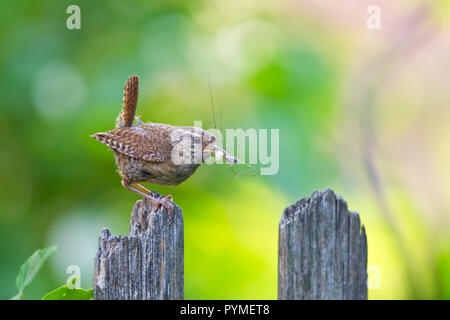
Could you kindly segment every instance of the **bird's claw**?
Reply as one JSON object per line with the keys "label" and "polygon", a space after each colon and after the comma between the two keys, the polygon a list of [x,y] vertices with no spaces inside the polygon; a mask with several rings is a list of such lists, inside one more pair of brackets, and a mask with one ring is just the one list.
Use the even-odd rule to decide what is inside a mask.
{"label": "bird's claw", "polygon": [[150,198],[152,199],[150,199],[153,205],[152,212],[153,213],[155,212],[162,206],[167,209],[167,210],[169,217],[169,223],[173,222],[172,221],[173,215],[173,205],[172,200],[173,202],[173,197],[170,195],[167,196],[159,199]]}

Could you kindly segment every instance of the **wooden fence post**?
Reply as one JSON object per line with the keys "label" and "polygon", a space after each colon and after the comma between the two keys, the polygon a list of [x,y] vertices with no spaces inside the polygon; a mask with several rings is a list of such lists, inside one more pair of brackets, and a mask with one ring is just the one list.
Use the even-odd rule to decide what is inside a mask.
{"label": "wooden fence post", "polygon": [[[94,291],[94,300],[122,300],[135,299],[139,300],[160,299],[180,300],[184,298],[184,239],[182,211],[175,203],[171,219],[166,209],[161,207],[155,212],[151,214],[152,204],[149,200],[138,200],[134,206],[130,221],[130,231],[128,236],[113,236],[107,228],[103,229],[99,238],[99,246],[95,258],[94,281],[93,285]],[[153,192],[153,196],[161,197],[158,193]]]}
{"label": "wooden fence post", "polygon": [[324,191],[315,191],[310,198],[303,198],[295,204],[285,209],[280,220],[279,227],[278,287],[278,299],[367,299],[367,241],[364,224],[361,229],[359,214],[355,212],[348,211],[347,204],[340,196],[336,196],[332,190],[328,189]]}

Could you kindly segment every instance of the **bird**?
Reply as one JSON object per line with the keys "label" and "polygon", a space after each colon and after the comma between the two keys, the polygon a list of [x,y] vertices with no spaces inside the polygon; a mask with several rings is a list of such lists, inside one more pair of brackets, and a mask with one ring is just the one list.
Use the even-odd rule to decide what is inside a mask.
{"label": "bird", "polygon": [[216,137],[211,133],[201,128],[186,126],[175,126],[161,123],[145,122],[135,116],[137,106],[139,86],[139,76],[134,74],[129,77],[124,86],[123,102],[121,110],[116,119],[116,128],[109,131],[96,133],[90,136],[109,147],[113,151],[116,163],[123,187],[151,201],[153,205],[152,211],[156,211],[161,206],[166,207],[171,213],[173,197],[169,195],[161,198],[154,197],[150,191],[140,183],[149,183],[159,185],[178,185],[190,177],[209,156],[223,157],[227,163],[238,163],[239,160],[229,155],[217,145]]}

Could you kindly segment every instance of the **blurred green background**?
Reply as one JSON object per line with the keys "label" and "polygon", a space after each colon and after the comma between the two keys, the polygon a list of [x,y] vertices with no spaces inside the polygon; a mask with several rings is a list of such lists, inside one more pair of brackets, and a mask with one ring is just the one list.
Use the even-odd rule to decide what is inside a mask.
{"label": "blurred green background", "polygon": [[[0,299],[15,295],[15,278],[22,262],[36,249],[55,244],[60,248],[26,291],[25,298],[35,299],[65,282],[68,265],[80,265],[82,287],[92,288],[93,259],[101,227],[108,226],[115,235],[127,233],[130,211],[138,196],[122,188],[112,155],[106,147],[88,136],[93,133],[112,129],[122,101],[123,84],[130,74],[137,73],[141,78],[138,111],[143,120],[191,126],[195,120],[203,120],[204,128],[213,127],[208,85],[209,73],[217,112],[221,108],[223,128],[280,128],[280,169],[276,175],[236,178],[225,165],[202,166],[191,178],[176,188],[148,186],[163,194],[172,194],[185,213],[185,299],[276,299],[278,221],[284,208],[317,189],[332,188],[347,200],[351,209],[359,212],[368,234],[370,279],[379,280],[369,292],[370,299],[450,299],[450,89],[450,5],[448,1],[278,1],[256,0],[198,1],[60,1],[2,0],[0,4],[0,85],[1,90],[0,145]],[[81,30],[66,29],[66,8],[72,3],[81,7]],[[372,4],[381,6],[381,29],[367,29],[367,7]]]}

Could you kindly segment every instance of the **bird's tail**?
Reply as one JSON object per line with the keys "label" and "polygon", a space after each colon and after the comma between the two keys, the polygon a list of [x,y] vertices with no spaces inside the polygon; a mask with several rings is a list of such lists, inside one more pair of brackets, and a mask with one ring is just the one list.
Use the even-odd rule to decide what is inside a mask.
{"label": "bird's tail", "polygon": [[138,95],[139,77],[136,75],[131,75],[128,79],[124,86],[124,90],[122,110],[116,119],[116,128],[131,127],[134,120],[137,104]]}

